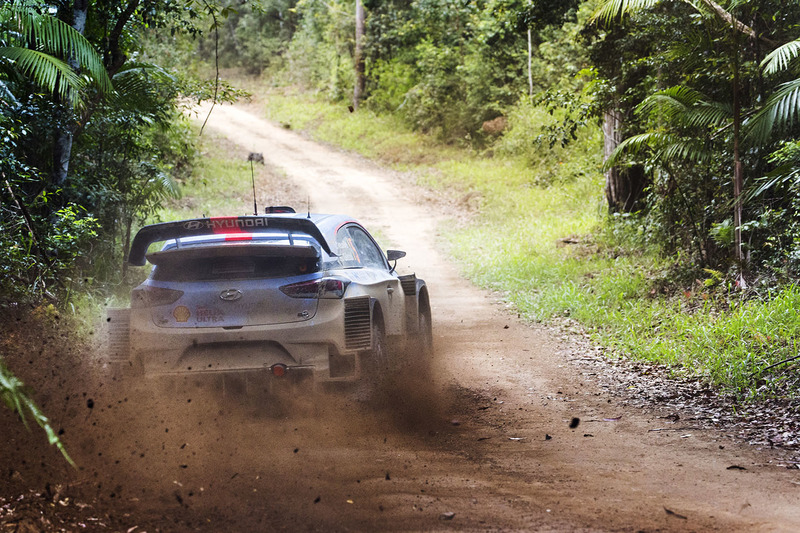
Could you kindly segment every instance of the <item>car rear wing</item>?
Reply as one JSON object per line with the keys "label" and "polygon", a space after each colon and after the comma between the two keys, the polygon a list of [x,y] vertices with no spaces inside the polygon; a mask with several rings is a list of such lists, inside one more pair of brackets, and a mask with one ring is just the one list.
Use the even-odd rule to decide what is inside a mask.
{"label": "car rear wing", "polygon": [[145,259],[156,266],[172,260],[193,260],[218,257],[289,257],[310,259],[318,257],[319,251],[310,245],[280,245],[259,243],[244,247],[235,245],[236,243],[220,243],[223,245],[210,248],[172,248],[147,254]]}
{"label": "car rear wing", "polygon": [[171,222],[149,225],[141,228],[134,238],[131,247],[128,258],[128,264],[135,266],[144,266],[146,262],[146,256],[148,248],[152,243],[174,239],[198,236],[221,234],[254,233],[275,230],[281,230],[306,234],[315,239],[326,253],[332,257],[336,257],[320,230],[312,220],[305,218],[273,217],[252,215],[235,217],[214,217]]}

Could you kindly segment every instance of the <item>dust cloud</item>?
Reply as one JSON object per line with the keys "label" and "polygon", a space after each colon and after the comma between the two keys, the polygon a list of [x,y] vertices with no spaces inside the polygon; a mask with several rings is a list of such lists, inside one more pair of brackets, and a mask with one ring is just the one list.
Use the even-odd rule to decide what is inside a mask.
{"label": "dust cloud", "polygon": [[[162,513],[156,520],[178,515],[187,524],[199,513],[216,521],[239,520],[242,515],[274,524],[284,523],[288,515],[301,519],[306,512],[320,512],[322,502],[353,500],[338,495],[341,487],[378,479],[389,480],[398,467],[388,458],[398,446],[419,447],[418,441],[448,426],[451,401],[444,386],[429,374],[431,365],[405,365],[402,370],[373,381],[281,387],[256,401],[243,394],[226,393],[220,387],[168,380],[113,380],[90,393],[95,408],[76,411],[70,425],[78,424],[80,436],[64,435],[80,466],[80,479],[73,483],[83,497],[117,501],[128,512]],[[270,516],[284,505],[293,510]]]}

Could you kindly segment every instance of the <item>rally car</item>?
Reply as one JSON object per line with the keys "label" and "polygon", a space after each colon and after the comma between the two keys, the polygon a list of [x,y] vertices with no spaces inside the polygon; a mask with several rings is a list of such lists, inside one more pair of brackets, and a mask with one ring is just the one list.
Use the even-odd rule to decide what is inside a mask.
{"label": "rally car", "polygon": [[143,226],[133,240],[128,259],[129,266],[154,265],[147,279],[132,291],[130,308],[113,314],[112,360],[129,373],[147,376],[244,376],[259,388],[268,380],[309,377],[316,381],[343,381],[378,375],[409,362],[426,362],[432,353],[432,317],[427,285],[413,274],[397,275],[395,262],[406,254],[394,249],[384,253],[369,232],[355,220],[344,215],[298,214],[290,208],[270,208],[267,215],[203,218]]}

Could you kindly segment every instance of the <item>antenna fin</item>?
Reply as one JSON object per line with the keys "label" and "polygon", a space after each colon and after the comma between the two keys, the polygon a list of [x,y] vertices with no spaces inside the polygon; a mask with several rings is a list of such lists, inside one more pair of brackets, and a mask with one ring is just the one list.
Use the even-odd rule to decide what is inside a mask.
{"label": "antenna fin", "polygon": [[251,172],[251,176],[253,192],[253,199],[254,215],[258,215],[257,203],[256,198],[256,192],[254,174],[254,163],[252,159],[250,159]]}

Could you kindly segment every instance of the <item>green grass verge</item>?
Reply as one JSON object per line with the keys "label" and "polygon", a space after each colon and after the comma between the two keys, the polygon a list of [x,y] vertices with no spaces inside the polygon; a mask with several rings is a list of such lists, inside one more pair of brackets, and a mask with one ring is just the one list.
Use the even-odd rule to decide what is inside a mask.
{"label": "green grass verge", "polygon": [[264,109],[266,118],[297,130],[311,132],[316,140],[329,143],[393,165],[401,169],[434,163],[445,159],[462,157],[461,151],[451,148],[427,144],[420,135],[411,131],[397,117],[375,114],[366,108],[352,114],[346,105],[328,103],[303,94],[272,91],[266,96]]}
{"label": "green grass verge", "polygon": [[[743,400],[772,395],[794,395],[798,384],[787,363],[764,374],[762,370],[794,355],[800,330],[800,289],[789,287],[765,301],[741,301],[728,295],[706,294],[701,285],[681,296],[663,296],[652,289],[652,277],[664,268],[663,261],[647,249],[646,243],[625,238],[626,230],[606,219],[600,168],[600,131],[587,128],[570,148],[550,150],[545,146],[529,149],[526,157],[482,156],[469,149],[445,146],[407,128],[395,117],[378,115],[363,109],[351,114],[343,104],[331,104],[302,93],[288,94],[272,90],[264,97],[267,118],[307,132],[317,140],[331,143],[417,175],[421,184],[457,199],[478,214],[469,224],[450,224],[443,230],[447,249],[476,284],[499,291],[529,321],[546,321],[567,316],[585,326],[596,341],[618,353],[673,366],[676,373],[702,376]],[[516,144],[536,135],[512,130],[505,137]],[[544,120],[542,110],[526,110],[528,123]]]}
{"label": "green grass verge", "polygon": [[[206,132],[198,139],[201,155],[198,159],[191,178],[180,185],[181,197],[168,203],[148,222],[176,220],[206,216],[228,216],[234,214],[252,213],[252,205],[251,172],[250,163],[245,160],[246,155],[234,156],[240,149],[225,139],[217,136],[213,133]],[[257,164],[255,171],[260,173],[263,169]]]}

